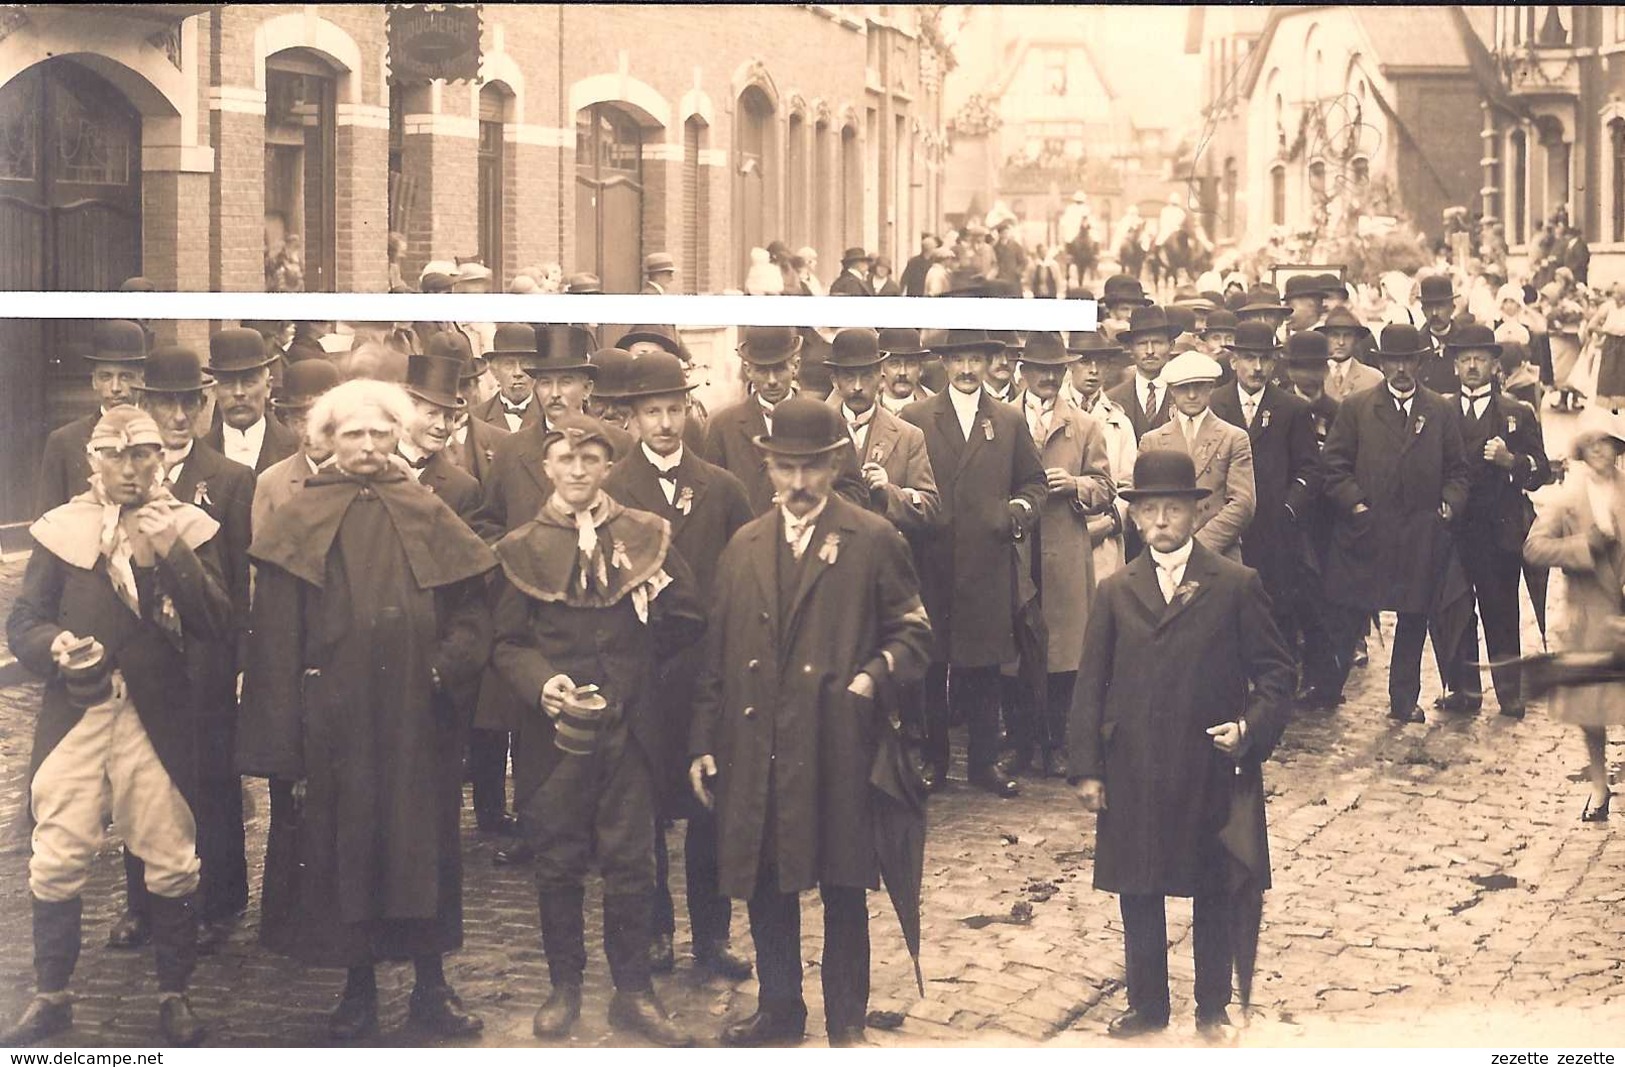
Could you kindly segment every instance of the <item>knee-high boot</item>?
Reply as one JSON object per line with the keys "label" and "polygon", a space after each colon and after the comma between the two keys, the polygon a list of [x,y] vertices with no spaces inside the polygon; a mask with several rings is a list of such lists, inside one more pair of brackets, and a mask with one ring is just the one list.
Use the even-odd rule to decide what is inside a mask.
{"label": "knee-high boot", "polygon": [[198,911],[195,893],[173,898],[152,894],[150,898],[150,910],[157,977],[160,994],[160,1029],[169,1043],[180,1046],[194,1046],[205,1036],[206,1030],[184,994],[196,962],[198,951]]}
{"label": "knee-high boot", "polygon": [[644,893],[630,894],[606,894],[604,898],[603,918],[605,951],[613,982],[617,990],[639,992],[653,989],[647,949],[652,925],[651,895]]}
{"label": "knee-high boot", "polygon": [[38,993],[54,993],[66,990],[80,954],[81,945],[82,899],[77,897],[64,901],[44,901],[34,897],[32,901],[34,963]]}

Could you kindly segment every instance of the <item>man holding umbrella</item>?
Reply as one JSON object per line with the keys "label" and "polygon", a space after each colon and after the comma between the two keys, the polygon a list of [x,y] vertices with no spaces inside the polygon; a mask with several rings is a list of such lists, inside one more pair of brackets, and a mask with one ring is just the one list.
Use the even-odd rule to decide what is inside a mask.
{"label": "man holding umbrella", "polygon": [[721,846],[718,881],[724,894],[747,899],[761,985],[758,1011],[722,1031],[724,1044],[754,1047],[801,1040],[807,1007],[801,995],[800,892],[818,886],[824,905],[823,978],[827,1028],[832,1046],[862,1041],[869,986],[867,894],[884,870],[907,931],[917,936],[918,851],[924,834],[916,835],[912,885],[894,885],[894,857],[880,847],[890,798],[870,784],[898,745],[891,695],[896,685],[921,676],[931,632],[905,540],[888,521],[832,494],[833,485],[848,438],[837,411],[815,400],[796,398],[777,406],[771,434],[758,436],[780,504],[742,528],[722,554],[690,739],[692,788],[703,804],[716,810]]}
{"label": "man holding umbrella", "polygon": [[[1182,450],[1142,451],[1135,464],[1133,489],[1121,491],[1148,550],[1100,584],[1087,626],[1069,723],[1069,776],[1085,809],[1098,813],[1094,887],[1119,894],[1124,926],[1129,1009],[1112,1020],[1107,1033],[1120,1039],[1163,1029],[1170,1021],[1164,897],[1193,897],[1196,1024],[1204,1036],[1219,1036],[1227,1026],[1234,949],[1255,946],[1260,892],[1270,884],[1259,763],[1269,755],[1286,722],[1294,675],[1290,656],[1271,616],[1269,600],[1256,572],[1193,541],[1198,501],[1210,491],[1197,485],[1194,463]],[[1244,1007],[1250,987],[1250,967],[1242,967]]]}

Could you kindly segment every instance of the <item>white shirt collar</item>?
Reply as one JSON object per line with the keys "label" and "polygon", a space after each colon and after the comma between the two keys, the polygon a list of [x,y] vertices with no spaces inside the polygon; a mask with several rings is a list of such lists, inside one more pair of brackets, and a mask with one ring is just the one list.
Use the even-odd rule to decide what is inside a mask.
{"label": "white shirt collar", "polygon": [[844,401],[840,407],[841,418],[850,426],[855,423],[860,429],[870,423],[875,415],[876,407],[873,405],[862,414],[853,413]]}
{"label": "white shirt collar", "polygon": [[[416,464],[424,460],[430,454],[419,447],[403,434],[398,443],[399,452],[410,462]],[[420,480],[422,476],[422,468],[414,469],[414,473]]]}
{"label": "white shirt collar", "polygon": [[222,421],[222,449],[228,458],[252,467],[256,464],[264,443],[267,427],[267,420],[262,416],[256,423],[245,430],[239,430]]}
{"label": "white shirt collar", "polygon": [[1171,552],[1164,552],[1148,545],[1148,549],[1155,565],[1160,569],[1174,571],[1176,577],[1180,577],[1184,568],[1188,563],[1192,550],[1194,540],[1188,540],[1181,547]]}
{"label": "white shirt collar", "polygon": [[1416,397],[1416,389],[1414,388],[1408,393],[1402,395],[1390,385],[1387,388],[1392,398],[1399,404],[1408,404]]}
{"label": "white shirt collar", "polygon": [[963,423],[968,418],[973,418],[979,409],[982,390],[967,394],[950,385],[946,391],[949,395],[951,404]]}
{"label": "white shirt collar", "polygon": [[910,404],[914,402],[912,397],[899,400],[892,397],[888,390],[882,388],[879,397],[880,404],[893,413],[899,413]]}
{"label": "white shirt collar", "polygon": [[667,472],[677,469],[682,461],[684,453],[683,447],[680,443],[676,451],[669,456],[662,456],[651,450],[646,442],[640,442],[640,446],[649,463],[658,471]]}
{"label": "white shirt collar", "polygon": [[173,483],[179,479],[184,464],[193,451],[194,441],[189,440],[185,447],[178,451],[165,450],[166,482]]}
{"label": "white shirt collar", "polygon": [[1194,439],[1196,435],[1200,433],[1206,419],[1210,413],[1210,409],[1205,408],[1195,416],[1186,416],[1183,412],[1175,411],[1173,416],[1181,420],[1190,438]]}

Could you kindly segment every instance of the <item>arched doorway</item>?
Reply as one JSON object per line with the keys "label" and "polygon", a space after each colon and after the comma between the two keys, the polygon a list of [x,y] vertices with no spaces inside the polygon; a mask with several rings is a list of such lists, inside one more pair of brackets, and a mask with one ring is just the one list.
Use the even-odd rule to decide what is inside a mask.
{"label": "arched doorway", "polygon": [[641,287],[643,191],[642,157],[643,129],[631,115],[611,104],[595,104],[577,111],[577,170],[576,193],[577,244],[574,271],[590,271],[598,275],[605,293],[637,293]]}
{"label": "arched doorway", "polygon": [[505,84],[489,81],[479,92],[478,185],[478,248],[480,259],[494,274],[493,291],[502,291],[506,275],[504,236],[508,228],[507,219],[505,126],[508,121],[513,95]]}
{"label": "arched doorway", "polygon": [[267,291],[335,291],[336,259],[337,71],[323,55],[303,48],[281,51],[266,60],[265,164],[264,169],[266,285]]}
{"label": "arched doorway", "polygon": [[737,237],[735,274],[729,285],[741,285],[749,268],[749,252],[752,247],[765,247],[772,240],[769,191],[772,187],[772,170],[774,105],[762,87],[751,85],[739,95],[736,121],[734,181],[735,226]]}
{"label": "arched doorway", "polygon": [[[141,271],[141,115],[108,81],[64,57],[31,67],[0,88],[0,290],[109,291]],[[29,519],[39,450],[47,430],[83,413],[87,396],[81,355],[88,350],[92,323],[78,320],[6,320],[0,324],[0,357],[8,365],[0,375],[0,420],[7,428],[9,446],[0,452],[0,523]]]}

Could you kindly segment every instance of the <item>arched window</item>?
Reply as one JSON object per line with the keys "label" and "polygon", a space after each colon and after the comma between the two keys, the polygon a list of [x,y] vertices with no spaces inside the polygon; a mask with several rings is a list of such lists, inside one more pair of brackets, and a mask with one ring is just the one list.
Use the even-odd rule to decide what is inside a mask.
{"label": "arched window", "polygon": [[1528,139],[1524,130],[1514,130],[1510,137],[1510,193],[1508,201],[1508,216],[1512,226],[1512,245],[1524,245],[1527,239],[1528,197]]}
{"label": "arched window", "polygon": [[[317,53],[295,48],[280,52],[266,59],[266,96],[264,194],[268,289],[296,288],[306,291],[333,291],[335,287],[336,238],[336,71]],[[280,262],[282,266],[273,272],[271,263]]]}
{"label": "arched window", "polygon": [[1625,242],[1625,118],[1616,118],[1607,123],[1609,157],[1612,165],[1610,189],[1611,221],[1610,240],[1616,243]]}
{"label": "arched window", "polygon": [[684,133],[683,177],[684,269],[692,292],[705,292],[709,287],[709,182],[706,169],[699,164],[708,139],[708,128],[701,116],[693,115],[685,122]]}
{"label": "arched window", "polygon": [[833,248],[835,240],[832,230],[832,202],[838,194],[832,185],[834,175],[832,161],[832,137],[828,121],[819,120],[815,125],[813,139],[813,179],[811,192],[813,203],[813,243],[820,253],[819,261],[821,268],[831,260],[839,250]]}
{"label": "arched window", "polygon": [[786,163],[785,238],[794,249],[811,242],[807,230],[808,203],[807,170],[809,162],[807,140],[808,132],[806,120],[800,112],[789,115]]}
{"label": "arched window", "polygon": [[1284,226],[1286,222],[1286,173],[1284,165],[1278,164],[1271,169],[1271,224],[1278,226]]}
{"label": "arched window", "polygon": [[774,105],[766,92],[759,86],[751,85],[740,94],[736,111],[736,128],[734,140],[734,221],[736,237],[736,278],[741,284],[749,267],[749,250],[754,247],[764,247],[775,238],[771,199],[774,144]]}
{"label": "arched window", "polygon": [[841,177],[840,181],[841,199],[841,242],[844,247],[860,244],[862,234],[863,180],[863,169],[856,127],[848,124],[841,130]]}
{"label": "arched window", "polygon": [[477,156],[478,246],[480,261],[493,272],[493,291],[502,291],[504,276],[504,235],[508,228],[507,215],[508,199],[505,194],[505,126],[513,97],[503,83],[491,82],[481,88],[479,96],[479,130]]}
{"label": "arched window", "polygon": [[643,188],[642,166],[643,130],[632,116],[612,104],[594,104],[577,112],[576,147],[576,269],[597,274],[606,293],[637,293],[641,287]]}

